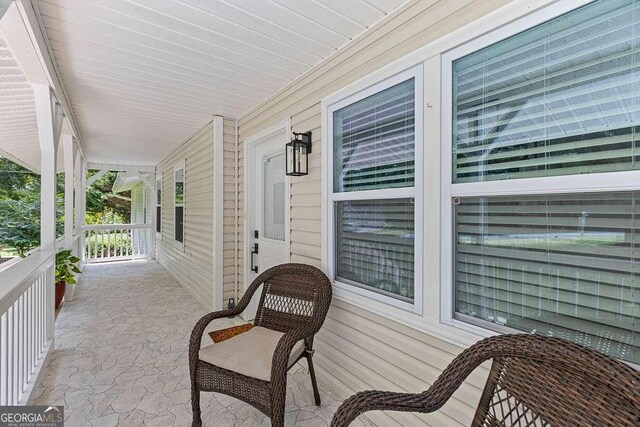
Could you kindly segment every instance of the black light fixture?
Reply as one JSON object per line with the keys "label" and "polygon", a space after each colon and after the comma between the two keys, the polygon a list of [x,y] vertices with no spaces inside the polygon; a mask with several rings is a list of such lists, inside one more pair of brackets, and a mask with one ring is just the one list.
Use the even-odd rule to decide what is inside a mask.
{"label": "black light fixture", "polygon": [[312,150],[312,133],[310,131],[303,133],[293,133],[294,139],[286,145],[286,176],[303,176],[308,175],[308,155]]}

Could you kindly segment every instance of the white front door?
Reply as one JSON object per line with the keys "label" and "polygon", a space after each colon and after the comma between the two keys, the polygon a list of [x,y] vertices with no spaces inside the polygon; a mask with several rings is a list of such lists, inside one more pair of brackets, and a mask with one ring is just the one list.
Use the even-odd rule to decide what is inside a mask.
{"label": "white front door", "polygon": [[[258,139],[247,145],[247,192],[245,200],[245,208],[247,221],[246,246],[246,270],[245,290],[259,274],[272,266],[290,262],[289,238],[289,182],[285,174],[285,145],[288,141],[286,127],[280,130]],[[259,296],[257,293],[243,316],[248,320],[254,318]]]}

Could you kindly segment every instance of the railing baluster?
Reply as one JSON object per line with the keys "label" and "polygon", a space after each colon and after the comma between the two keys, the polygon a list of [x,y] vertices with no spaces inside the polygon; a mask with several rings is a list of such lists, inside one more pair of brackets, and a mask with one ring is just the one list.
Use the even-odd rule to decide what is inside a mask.
{"label": "railing baluster", "polygon": [[7,360],[8,350],[7,315],[5,312],[0,319],[0,362],[0,406],[4,406],[8,405],[7,394],[8,396],[8,382],[7,378],[8,372]]}
{"label": "railing baluster", "polygon": [[20,384],[18,380],[18,373],[20,369],[19,352],[19,319],[20,315],[19,308],[19,304],[16,302],[13,307],[13,334],[12,338],[13,344],[13,365],[12,369],[13,375],[12,381],[13,387],[13,404],[15,405],[18,403],[20,390]]}
{"label": "railing baluster", "polygon": [[7,312],[7,333],[8,331],[7,340],[8,344],[7,359],[7,373],[6,377],[7,385],[7,405],[14,405],[13,398],[13,383],[14,347],[14,343],[12,338],[13,330],[13,307],[10,307]]}
{"label": "railing baluster", "polygon": [[101,225],[93,225],[85,226],[83,231],[85,237],[84,242],[85,247],[78,250],[79,252],[84,250],[86,262],[92,262],[108,261],[111,259],[134,259],[142,257],[149,258],[151,254],[150,240],[151,236],[151,226],[144,224],[118,224],[110,225],[105,224]]}
{"label": "railing baluster", "polygon": [[25,350],[24,329],[25,325],[24,318],[24,294],[19,297],[18,304],[18,310],[19,316],[18,321],[18,350],[18,362],[19,360],[18,368],[18,379],[19,389],[20,395],[24,389],[24,376],[23,374],[26,363],[24,362],[25,356]]}
{"label": "railing baluster", "polygon": [[38,283],[37,292],[37,329],[36,352],[36,358],[39,358],[40,354],[43,330],[42,332],[42,318],[43,314],[42,307],[42,283]]}
{"label": "railing baluster", "polygon": [[33,285],[31,285],[27,291],[27,332],[27,355],[26,374],[27,378],[31,373],[33,365],[33,353],[32,349],[33,335],[33,291]]}

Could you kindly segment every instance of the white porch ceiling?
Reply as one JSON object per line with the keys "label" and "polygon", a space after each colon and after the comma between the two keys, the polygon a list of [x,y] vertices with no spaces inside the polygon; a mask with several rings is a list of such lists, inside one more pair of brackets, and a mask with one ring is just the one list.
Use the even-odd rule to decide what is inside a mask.
{"label": "white porch ceiling", "polygon": [[0,155],[8,158],[34,171],[40,171],[40,154],[33,88],[15,59],[3,36],[0,31]]}
{"label": "white porch ceiling", "polygon": [[61,77],[69,97],[90,161],[129,164],[155,164],[217,114],[236,118],[296,78],[381,19],[406,0],[36,0]]}

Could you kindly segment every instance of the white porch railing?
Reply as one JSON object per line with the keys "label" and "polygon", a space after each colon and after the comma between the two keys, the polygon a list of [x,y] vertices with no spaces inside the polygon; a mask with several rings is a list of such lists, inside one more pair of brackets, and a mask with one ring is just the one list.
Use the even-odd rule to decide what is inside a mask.
{"label": "white porch railing", "polygon": [[53,307],[54,284],[48,278],[53,277],[54,259],[52,255],[47,256],[37,251],[2,271],[2,286],[0,286],[0,406],[9,405],[26,405],[34,385],[37,381],[40,370],[44,364],[53,339],[54,324]]}
{"label": "white porch railing", "polygon": [[99,262],[150,258],[152,253],[151,242],[151,238],[152,226],[148,224],[101,224],[97,225],[87,225],[83,227],[84,233],[84,262]]}

